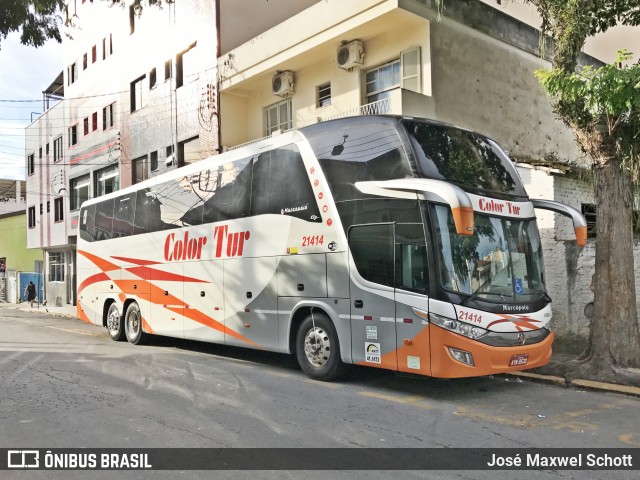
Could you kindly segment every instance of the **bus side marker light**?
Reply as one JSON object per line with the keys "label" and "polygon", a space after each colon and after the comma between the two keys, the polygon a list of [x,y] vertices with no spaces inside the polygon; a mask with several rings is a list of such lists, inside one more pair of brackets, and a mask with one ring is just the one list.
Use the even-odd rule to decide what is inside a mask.
{"label": "bus side marker light", "polygon": [[413,345],[413,341],[410,339],[405,339],[403,340],[404,344],[408,346]]}
{"label": "bus side marker light", "polygon": [[251,325],[247,323],[246,323],[242,325],[246,328],[250,328]]}
{"label": "bus side marker light", "polygon": [[469,352],[450,347],[448,347],[449,352],[452,357],[456,360],[460,362],[471,366],[475,366],[472,354]]}
{"label": "bus side marker light", "polygon": [[364,320],[370,321],[374,319],[373,318],[372,316],[365,315],[364,318]]}

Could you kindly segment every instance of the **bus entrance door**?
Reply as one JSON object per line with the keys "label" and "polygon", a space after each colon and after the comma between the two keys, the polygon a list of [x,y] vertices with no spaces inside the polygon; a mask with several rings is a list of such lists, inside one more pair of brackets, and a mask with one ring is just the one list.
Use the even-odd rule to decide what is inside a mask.
{"label": "bus entrance door", "polygon": [[396,310],[394,286],[394,223],[380,223],[354,226],[349,229],[349,244],[352,257],[350,259],[350,307],[352,342],[352,363],[394,370],[397,370]]}

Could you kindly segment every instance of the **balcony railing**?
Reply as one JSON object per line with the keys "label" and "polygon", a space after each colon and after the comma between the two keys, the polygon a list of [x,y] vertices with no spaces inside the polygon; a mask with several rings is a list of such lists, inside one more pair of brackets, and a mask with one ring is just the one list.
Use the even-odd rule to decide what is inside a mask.
{"label": "balcony railing", "polygon": [[337,114],[322,118],[320,121],[325,121],[354,116],[388,114],[391,110],[391,101],[389,97],[381,100],[374,102]]}

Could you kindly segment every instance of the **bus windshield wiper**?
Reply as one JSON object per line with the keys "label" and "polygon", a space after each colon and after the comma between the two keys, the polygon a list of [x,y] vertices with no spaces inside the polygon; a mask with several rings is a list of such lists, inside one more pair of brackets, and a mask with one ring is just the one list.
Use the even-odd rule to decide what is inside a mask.
{"label": "bus windshield wiper", "polygon": [[468,303],[477,298],[481,295],[488,295],[499,296],[503,301],[505,298],[505,294],[501,293],[482,291],[477,290],[477,291],[472,294],[466,298],[462,301],[461,305],[466,306],[468,305]]}

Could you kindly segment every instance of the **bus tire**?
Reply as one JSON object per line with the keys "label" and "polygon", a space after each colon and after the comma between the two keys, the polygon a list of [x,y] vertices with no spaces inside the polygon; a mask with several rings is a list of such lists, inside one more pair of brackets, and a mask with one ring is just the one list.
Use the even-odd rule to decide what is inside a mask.
{"label": "bus tire", "polygon": [[125,334],[123,320],[118,307],[116,303],[112,303],[109,308],[107,314],[106,323],[106,327],[109,335],[112,340],[117,341],[123,341],[126,335]]}
{"label": "bus tire", "polygon": [[127,339],[131,344],[138,345],[144,344],[147,338],[147,334],[142,330],[142,320],[139,307],[137,303],[133,302],[127,308],[124,320],[124,325]]}
{"label": "bus tire", "polygon": [[296,341],[296,354],[300,367],[306,375],[313,379],[321,381],[328,381],[338,378],[342,372],[344,367],[340,357],[340,347],[337,332],[331,320],[324,313],[315,313],[307,316],[302,322],[297,332]]}

